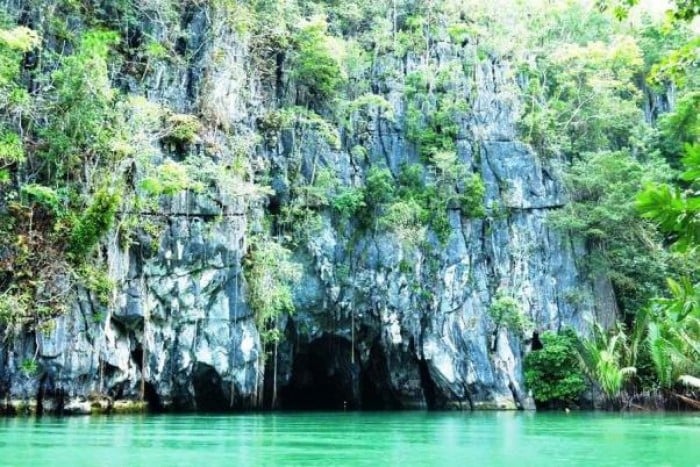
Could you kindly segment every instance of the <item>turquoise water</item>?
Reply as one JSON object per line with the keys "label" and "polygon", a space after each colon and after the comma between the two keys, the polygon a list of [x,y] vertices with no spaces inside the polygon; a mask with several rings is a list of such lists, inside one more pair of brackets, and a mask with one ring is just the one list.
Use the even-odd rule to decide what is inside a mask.
{"label": "turquoise water", "polygon": [[403,412],[399,413],[310,413],[212,416],[187,415],[50,418],[0,418],[0,465],[32,466],[197,466],[318,465],[417,466],[428,465],[461,466],[512,465],[517,466],[568,465],[655,465],[700,466],[700,415],[648,414],[643,415],[520,413],[443,413]]}

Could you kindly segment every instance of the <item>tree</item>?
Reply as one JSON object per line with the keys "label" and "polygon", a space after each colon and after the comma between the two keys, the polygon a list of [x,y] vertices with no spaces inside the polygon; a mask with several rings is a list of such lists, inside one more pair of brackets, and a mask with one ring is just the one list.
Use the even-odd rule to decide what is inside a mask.
{"label": "tree", "polygon": [[526,385],[533,393],[535,401],[540,405],[547,407],[569,406],[577,403],[586,386],[578,352],[579,342],[575,332],[569,328],[558,334],[550,331],[545,332],[540,336],[544,348],[529,353],[524,360],[524,372]]}
{"label": "tree", "polygon": [[639,217],[635,204],[635,198],[640,185],[667,180],[671,169],[659,159],[653,159],[642,162],[633,157],[629,151],[588,153],[584,159],[574,162],[564,177],[572,201],[562,209],[549,215],[549,222],[556,228],[569,231],[585,239],[591,252],[585,264],[591,273],[604,275],[611,279],[623,311],[630,318],[654,296],[662,292],[667,275],[676,270],[680,272],[688,267],[662,248],[662,239],[652,223]]}
{"label": "tree", "polygon": [[291,74],[296,80],[298,84],[302,86],[320,102],[334,97],[339,87],[344,80],[344,74],[336,55],[332,49],[330,37],[326,35],[327,26],[325,21],[317,20],[304,25],[293,38],[294,51]]}

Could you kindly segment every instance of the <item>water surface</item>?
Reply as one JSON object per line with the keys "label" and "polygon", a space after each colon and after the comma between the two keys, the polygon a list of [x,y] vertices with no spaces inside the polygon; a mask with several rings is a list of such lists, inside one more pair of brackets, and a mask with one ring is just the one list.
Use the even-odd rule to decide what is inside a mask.
{"label": "water surface", "polygon": [[398,413],[308,413],[210,416],[187,415],[50,418],[0,418],[0,465],[33,466],[197,466],[320,465],[330,467],[338,465],[365,466],[395,465],[403,467],[429,465],[462,466],[512,465],[516,466],[571,465],[651,465],[700,466],[700,415],[658,414],[631,415],[586,413],[452,413],[402,412]]}

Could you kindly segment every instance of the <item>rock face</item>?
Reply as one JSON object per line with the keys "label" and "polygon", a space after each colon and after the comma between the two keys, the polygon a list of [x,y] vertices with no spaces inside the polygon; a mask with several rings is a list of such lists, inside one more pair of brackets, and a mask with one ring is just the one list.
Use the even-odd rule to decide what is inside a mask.
{"label": "rock face", "polygon": [[[392,104],[393,121],[371,113],[353,115],[353,125],[364,130],[350,134],[342,128],[340,149],[332,148],[314,128],[283,129],[277,138],[266,138],[249,156],[257,164],[272,168],[275,196],[268,204],[220,194],[187,192],[161,201],[157,209],[137,214],[157,228],[125,248],[113,232],[103,243],[110,274],[118,285],[112,304],[103,307],[89,291],[78,289],[71,309],[44,332],[14,335],[0,346],[0,397],[13,407],[32,399],[48,410],[70,409],[102,395],[112,400],[145,398],[152,408],[220,410],[269,407],[276,378],[278,408],[534,408],[524,384],[522,364],[529,336],[496,324],[489,311],[499,292],[512,294],[532,324],[530,331],[572,327],[584,335],[593,320],[609,321],[612,307],[593,297],[609,297],[612,292],[606,281],[591,281],[577,264],[586,253],[585,247],[547,226],[547,213],[564,205],[565,196],[556,168],[518,140],[514,120],[518,117],[517,85],[507,61],[493,58],[480,59],[469,71],[453,77],[452,88],[471,108],[458,121],[457,158],[485,181],[487,217],[470,220],[457,208],[449,209],[450,234],[445,244],[430,234],[424,248],[409,247],[394,233],[361,230],[355,223],[334,224],[330,210],[320,210],[321,227],[294,248],[294,259],[303,265],[303,277],[293,286],[296,312],[279,323],[285,334],[275,354],[265,354],[248,299],[242,270],[250,232],[261,231],[263,214],[288,195],[291,166],[299,167],[302,174],[319,164],[333,170],[345,184],[360,184],[370,166],[384,164],[397,176],[401,164],[421,162],[414,145],[406,138],[404,77],[421,66],[424,58],[410,54],[403,60],[381,56],[373,66],[372,88]],[[294,83],[288,80],[269,90],[257,77],[248,44],[196,4],[183,17],[188,62],[162,64],[141,84],[124,79],[126,90],[185,112],[216,116],[206,137],[224,142],[220,133],[258,134],[256,121],[278,106],[264,96],[294,93]],[[429,57],[446,69],[473,54],[469,46],[436,41]],[[177,156],[177,150],[156,144],[153,149],[162,161]],[[168,33],[161,24],[144,24],[157,37]],[[37,371],[22,370],[22,363],[36,356]],[[361,161],[350,149],[360,144],[367,156]]]}

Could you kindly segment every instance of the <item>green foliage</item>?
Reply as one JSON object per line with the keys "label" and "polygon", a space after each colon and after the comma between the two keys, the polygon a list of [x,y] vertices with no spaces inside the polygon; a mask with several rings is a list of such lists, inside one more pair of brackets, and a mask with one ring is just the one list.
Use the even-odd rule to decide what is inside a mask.
{"label": "green foliage", "polygon": [[485,213],[484,201],[485,191],[485,186],[483,180],[479,174],[473,174],[464,179],[464,187],[459,199],[459,204],[464,216],[474,218],[484,217]]}
{"label": "green foliage", "polygon": [[675,83],[680,86],[684,86],[688,85],[689,81],[696,79],[697,67],[697,51],[700,46],[700,38],[696,37],[661,59],[659,63],[655,64],[650,75],[649,80],[654,84],[658,84],[670,81]]}
{"label": "green foliage", "polygon": [[396,55],[403,58],[409,54],[420,54],[425,53],[429,45],[429,35],[432,28],[428,22],[426,16],[422,15],[417,7],[416,10],[408,12],[408,15],[396,35]]}
{"label": "green foliage", "polygon": [[14,132],[0,129],[0,166],[14,164],[23,162],[25,159],[24,148],[23,150],[22,142],[18,134]]}
{"label": "green foliage", "polygon": [[291,73],[296,82],[305,89],[319,101],[333,98],[344,80],[343,71],[334,53],[330,37],[326,34],[327,26],[324,21],[316,20],[302,26],[292,39],[294,53],[291,66]]}
{"label": "green foliage", "polygon": [[375,227],[395,232],[404,240],[413,245],[420,244],[429,226],[441,243],[447,242],[452,229],[447,212],[448,208],[455,204],[461,208],[463,216],[472,217],[484,216],[483,199],[485,189],[480,176],[472,174],[467,176],[465,167],[457,162],[452,154],[437,154],[435,159],[440,173],[433,179],[427,179],[420,164],[403,165],[396,181],[388,169],[371,168],[368,172],[365,193],[365,203],[368,210],[364,218],[376,218]]}
{"label": "green foliage", "polygon": [[466,114],[469,108],[466,98],[448,89],[455,84],[450,69],[440,69],[434,87],[430,87],[432,69],[428,68],[410,73],[406,77],[404,92],[407,100],[405,119],[406,136],[410,141],[414,142],[423,161],[431,166],[425,181],[416,182],[415,173],[409,182],[411,186],[401,190],[403,201],[417,201],[421,210],[414,209],[415,217],[430,225],[431,229],[443,244],[447,241],[452,230],[447,212],[448,208],[458,206],[465,217],[482,217],[485,213],[483,202],[485,188],[480,176],[469,173],[469,168],[457,160],[456,141],[459,134],[459,122]]}
{"label": "green foliage", "polygon": [[648,324],[647,340],[651,357],[658,383],[662,388],[669,389],[677,385],[680,379],[687,375],[697,377],[700,373],[700,284],[694,284],[687,279],[679,281],[669,280],[668,286],[670,294],[669,298],[661,298],[654,301],[650,306]]}
{"label": "green foliage", "polygon": [[102,188],[94,194],[87,208],[76,220],[71,233],[70,240],[70,251],[78,258],[84,257],[91,253],[93,249],[97,244],[101,237],[107,233],[113,224],[116,213],[121,201],[121,196],[116,192],[107,188]]}
{"label": "green foliage", "polygon": [[166,161],[165,163],[157,167],[155,175],[143,178],[140,183],[140,188],[149,196],[155,196],[166,195],[171,196],[180,193],[180,192],[194,187],[194,184],[189,176],[186,165],[173,161]]}
{"label": "green foliage", "polygon": [[21,52],[27,52],[34,49],[40,45],[41,39],[36,31],[34,31],[24,26],[19,26],[11,30],[0,30],[0,44],[7,48]]}
{"label": "green foliage", "polygon": [[372,166],[367,173],[365,193],[365,202],[367,206],[372,207],[391,202],[394,198],[394,179],[389,169]]}
{"label": "green foliage", "polygon": [[196,116],[185,114],[172,114],[167,117],[165,122],[166,132],[164,138],[165,141],[167,141],[179,144],[190,144],[196,142],[198,137],[197,135],[201,130],[202,126]]}
{"label": "green foliage", "polygon": [[454,153],[456,149],[456,139],[458,135],[459,128],[457,124],[457,119],[460,113],[464,113],[468,110],[466,102],[448,93],[440,93],[434,106],[429,95],[423,94],[411,85],[407,85],[406,95],[409,99],[406,115],[406,134],[408,139],[416,144],[422,158],[426,161],[430,162],[433,156],[440,153]]}
{"label": "green foliage", "polygon": [[682,161],[685,169],[680,178],[691,185],[685,190],[678,186],[674,187],[667,184],[648,184],[645,190],[637,196],[637,206],[643,216],[656,222],[663,232],[671,236],[676,248],[685,251],[695,248],[700,242],[700,197],[697,190],[700,186],[700,144],[686,145],[686,155]]}
{"label": "green foliage", "polygon": [[[674,0],[665,4],[668,8],[667,15],[672,21],[692,21],[696,16],[700,15],[700,7],[695,0]],[[632,8],[639,4],[639,0],[596,0],[596,6],[602,10],[609,10],[620,20],[627,18],[629,13]]]}
{"label": "green foliage", "polygon": [[39,47],[41,40],[37,32],[23,26],[19,26],[12,29],[0,29],[0,108],[9,96],[20,91],[17,81],[20,73],[20,65],[23,54]]}
{"label": "green foliage", "polygon": [[574,163],[565,178],[573,201],[560,211],[550,214],[549,221],[555,227],[573,232],[585,239],[591,249],[586,266],[594,273],[607,275],[613,282],[623,311],[631,315],[645,305],[647,301],[663,289],[666,276],[674,271],[683,273],[692,269],[692,265],[662,250],[662,240],[652,224],[639,218],[635,202],[635,197],[640,186],[667,179],[671,171],[664,163],[654,159],[642,163],[626,152],[600,152]]}
{"label": "green foliage", "polygon": [[113,279],[109,277],[107,270],[91,264],[85,263],[76,270],[78,278],[85,288],[92,292],[101,305],[108,305],[111,301],[114,290],[116,285]]}
{"label": "green foliage", "polygon": [[414,246],[420,244],[424,237],[426,221],[428,217],[426,210],[418,200],[414,198],[407,198],[403,199],[399,199],[388,205],[384,213],[378,220],[378,227],[395,232],[407,245]]}
{"label": "green foliage", "polygon": [[116,94],[110,83],[108,60],[110,49],[119,42],[119,37],[114,31],[92,30],[85,33],[82,38],[75,54],[60,57],[58,69],[52,73],[51,78],[55,90],[46,110],[52,117],[40,131],[46,147],[40,152],[48,164],[47,171],[59,178],[67,176],[77,177],[86,162],[113,157],[112,144],[119,136],[120,126],[114,108]]}
{"label": "green foliage", "polygon": [[29,315],[29,310],[31,299],[27,291],[19,291],[10,289],[0,293],[0,325],[12,329],[21,325],[24,318]]}
{"label": "green foliage", "polygon": [[38,362],[34,359],[23,359],[20,365],[21,372],[27,376],[32,376],[36,375],[39,369]]}
{"label": "green foliage", "polygon": [[147,58],[153,60],[164,60],[170,58],[170,53],[168,49],[161,43],[152,39],[144,43],[144,52]]}
{"label": "green foliage", "polygon": [[524,335],[526,331],[532,327],[532,323],[528,316],[523,311],[516,300],[511,296],[504,293],[497,293],[488,309],[489,314],[496,324],[496,328],[502,326],[519,335]]}
{"label": "green foliage", "polygon": [[248,299],[255,316],[256,324],[264,342],[274,342],[280,340],[280,334],[277,328],[277,319],[284,313],[294,313],[294,306],[291,285],[300,278],[301,272],[300,267],[291,260],[291,252],[273,240],[263,237],[258,237],[252,241],[248,256],[245,261],[245,275],[248,287]]}
{"label": "green foliage", "polygon": [[525,100],[527,105],[520,123],[521,133],[527,142],[531,143],[542,155],[575,155],[585,152],[622,149],[630,145],[630,136],[642,121],[642,112],[638,105],[641,94],[635,84],[635,79],[643,64],[641,52],[635,39],[629,36],[613,37],[609,43],[592,42],[584,46],[576,44],[558,44],[549,61],[544,59],[536,64],[529,64],[522,70],[528,77]]}
{"label": "green foliage", "polygon": [[447,29],[448,33],[452,42],[456,44],[462,44],[472,38],[477,36],[478,32],[473,26],[463,22],[462,22],[451,25]]}
{"label": "green foliage", "polygon": [[360,188],[347,188],[340,191],[333,199],[332,206],[342,219],[351,219],[355,217],[366,207],[364,190]]}
{"label": "green foliage", "polygon": [[673,111],[658,117],[659,135],[655,142],[665,159],[675,167],[678,167],[685,153],[693,150],[692,145],[697,144],[700,137],[700,91],[691,91],[680,95]]}
{"label": "green foliage", "polygon": [[47,209],[55,215],[60,215],[63,211],[62,206],[58,195],[54,189],[44,186],[36,184],[26,184],[21,187],[21,193],[25,196],[32,202],[40,205]]}
{"label": "green foliage", "polygon": [[586,388],[585,381],[578,354],[579,343],[575,333],[568,328],[559,334],[548,331],[541,335],[543,349],[531,352],[525,357],[524,364],[525,385],[533,392],[535,400],[541,406],[567,406],[576,403]]}
{"label": "green foliage", "polygon": [[268,116],[266,122],[268,131],[273,131],[285,128],[293,128],[297,125],[303,129],[310,129],[316,131],[327,143],[332,149],[340,149],[340,137],[336,128],[329,122],[312,110],[297,106],[285,108]]}
{"label": "green foliage", "polygon": [[360,96],[349,103],[347,107],[347,113],[351,114],[355,112],[374,110],[389,120],[394,120],[394,110],[391,104],[382,96],[370,93],[367,93]]}
{"label": "green foliage", "polygon": [[624,381],[636,373],[636,369],[633,365],[637,355],[631,355],[632,351],[628,342],[628,337],[623,327],[619,323],[614,333],[607,333],[597,323],[594,327],[594,334],[592,339],[584,342],[585,354],[585,360],[593,378],[599,385],[610,401],[619,398]]}

